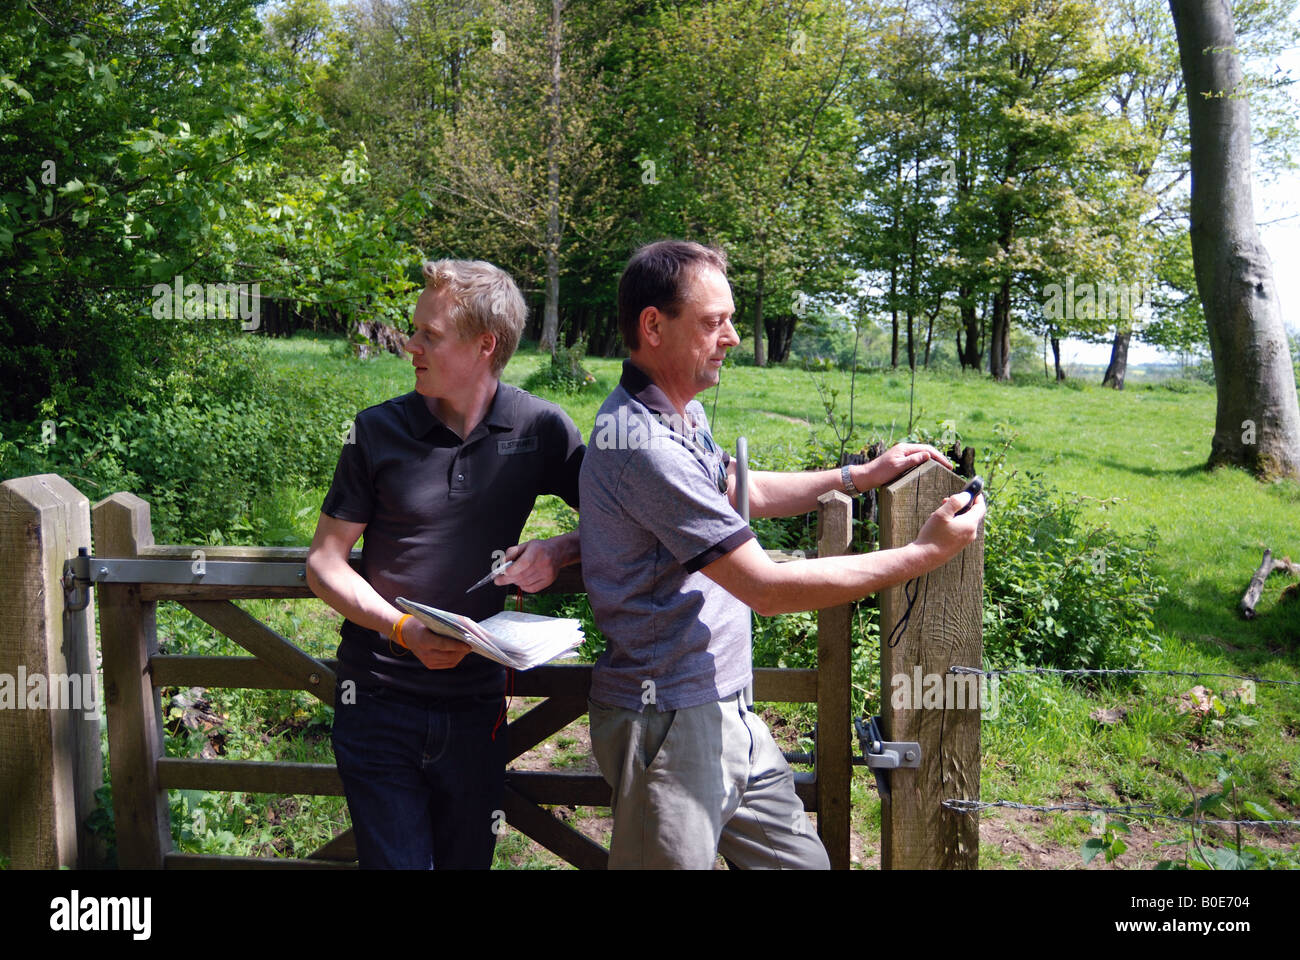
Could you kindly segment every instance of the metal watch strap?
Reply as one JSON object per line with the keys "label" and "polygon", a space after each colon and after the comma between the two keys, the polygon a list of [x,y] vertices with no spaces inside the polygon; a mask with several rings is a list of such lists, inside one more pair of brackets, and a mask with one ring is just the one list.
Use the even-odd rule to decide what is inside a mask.
{"label": "metal watch strap", "polygon": [[859,496],[861,492],[852,481],[849,464],[841,465],[841,478],[844,491],[850,496]]}

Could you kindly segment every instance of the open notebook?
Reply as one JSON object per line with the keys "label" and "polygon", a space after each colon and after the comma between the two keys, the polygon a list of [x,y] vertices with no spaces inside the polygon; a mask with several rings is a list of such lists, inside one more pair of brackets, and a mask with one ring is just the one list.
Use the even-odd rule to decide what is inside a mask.
{"label": "open notebook", "polygon": [[504,610],[479,624],[466,617],[399,597],[394,602],[400,608],[418,619],[431,631],[466,642],[476,653],[514,669],[526,670],[560,657],[572,651],[583,642],[584,636],[578,619],[558,618]]}

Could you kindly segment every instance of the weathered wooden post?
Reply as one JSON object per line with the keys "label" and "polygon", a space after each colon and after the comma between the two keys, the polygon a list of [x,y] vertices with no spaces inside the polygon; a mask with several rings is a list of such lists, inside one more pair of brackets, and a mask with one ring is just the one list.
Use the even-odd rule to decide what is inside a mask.
{"label": "weathered wooden post", "polygon": [[[140,583],[101,583],[97,585],[104,672],[104,685],[119,867],[159,868],[172,845],[167,795],[159,783],[157,762],[165,750],[160,702],[149,668],[149,658],[158,652],[156,633],[156,601],[142,601]],[[96,504],[93,510],[95,556],[135,559],[143,547],[153,545],[149,504],[132,493],[118,493]]]}
{"label": "weathered wooden post", "polygon": [[[850,658],[852,607],[848,604],[818,611],[818,718],[816,748],[818,831],[834,869],[849,869],[849,803],[851,775]],[[829,491],[819,497],[818,557],[848,553],[851,539],[852,502],[844,492]]]}
{"label": "weathered wooden post", "polygon": [[46,474],[8,480],[0,485],[0,613],[0,851],[15,869],[46,869],[96,866],[95,848],[84,822],[95,804],[94,793],[102,784],[98,690],[94,643],[94,612],[91,603],[74,612],[66,612],[61,581],[64,562],[90,543],[89,500],[59,475]]}
{"label": "weathered wooden post", "polygon": [[[950,675],[950,665],[982,667],[983,530],[977,539],[948,563],[911,584],[892,587],[881,594],[882,729],[886,741],[920,743],[920,768],[888,771],[889,793],[882,798],[882,869],[974,869],[978,862],[978,818],[942,807],[943,799],[979,799],[981,694],[987,689],[979,675]],[[962,490],[967,482],[932,459],[880,491],[880,546],[882,550],[910,544],[942,499]]]}

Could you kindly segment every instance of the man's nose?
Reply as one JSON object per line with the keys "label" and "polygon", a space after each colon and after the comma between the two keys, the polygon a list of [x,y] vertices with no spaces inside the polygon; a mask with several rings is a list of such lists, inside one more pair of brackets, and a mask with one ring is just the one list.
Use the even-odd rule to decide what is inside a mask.
{"label": "man's nose", "polygon": [[723,340],[730,346],[736,346],[740,344],[740,339],[734,326],[729,318],[725,324]]}

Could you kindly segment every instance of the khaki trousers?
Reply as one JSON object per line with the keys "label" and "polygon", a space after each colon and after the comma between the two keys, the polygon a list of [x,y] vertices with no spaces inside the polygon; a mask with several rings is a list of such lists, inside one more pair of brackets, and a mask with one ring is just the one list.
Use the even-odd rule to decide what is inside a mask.
{"label": "khaki trousers", "polygon": [[682,710],[661,712],[649,707],[642,713],[589,700],[591,745],[603,776],[612,788],[614,826],[609,868],[713,869],[718,852],[734,865],[746,869],[829,869],[829,859],[796,794],[792,772],[763,722],[746,707],[741,693],[724,700]]}

